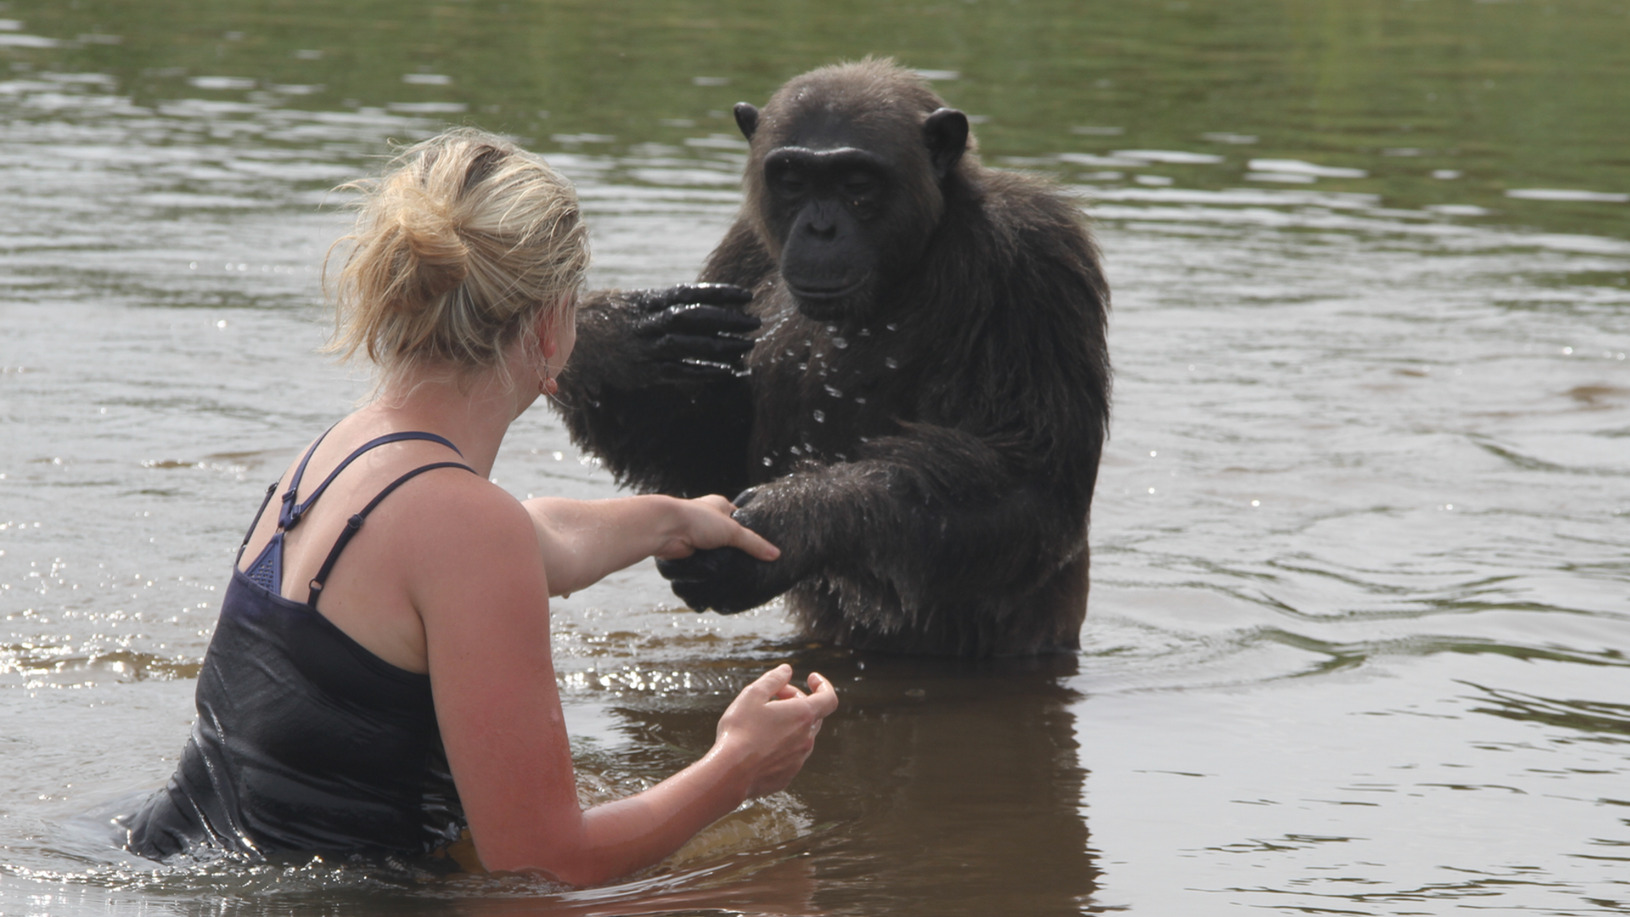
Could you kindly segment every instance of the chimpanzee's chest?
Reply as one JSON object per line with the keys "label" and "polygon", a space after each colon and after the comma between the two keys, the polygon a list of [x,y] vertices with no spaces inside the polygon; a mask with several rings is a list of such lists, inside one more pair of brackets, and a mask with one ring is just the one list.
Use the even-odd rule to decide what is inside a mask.
{"label": "chimpanzee's chest", "polygon": [[807,459],[825,463],[853,460],[868,439],[897,433],[901,423],[919,419],[918,384],[894,328],[862,328],[844,332],[834,327],[799,323],[803,332],[784,326],[762,336],[749,359],[756,408],[750,456],[750,474],[756,481],[783,474]]}

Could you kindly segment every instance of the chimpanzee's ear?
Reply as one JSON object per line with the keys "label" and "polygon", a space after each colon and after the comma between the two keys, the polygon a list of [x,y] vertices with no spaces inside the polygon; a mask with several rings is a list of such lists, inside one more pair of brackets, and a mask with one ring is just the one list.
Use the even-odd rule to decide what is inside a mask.
{"label": "chimpanzee's ear", "polygon": [[930,114],[924,122],[923,133],[937,177],[943,179],[955,166],[966,150],[969,132],[968,122],[964,113],[955,109],[942,107]]}
{"label": "chimpanzee's ear", "polygon": [[751,140],[757,128],[759,119],[759,112],[756,107],[746,102],[738,102],[733,109],[734,116],[739,128],[746,139]]}

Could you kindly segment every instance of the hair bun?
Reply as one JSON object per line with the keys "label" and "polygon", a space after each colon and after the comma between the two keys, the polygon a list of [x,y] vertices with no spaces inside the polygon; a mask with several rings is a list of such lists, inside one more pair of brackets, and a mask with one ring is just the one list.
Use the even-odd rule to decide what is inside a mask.
{"label": "hair bun", "polygon": [[571,184],[539,158],[494,135],[469,128],[453,128],[401,152],[385,175],[341,186],[360,192],[356,229],[344,239],[352,243],[335,290],[335,335],[327,349],[349,356],[363,351],[392,378],[420,366],[451,366],[463,370],[498,370],[506,374],[508,359],[536,344],[535,319],[572,322],[572,304],[588,265],[587,234]]}
{"label": "hair bun", "polygon": [[409,297],[415,305],[428,304],[457,287],[469,274],[470,251],[460,234],[457,222],[440,203],[416,188],[408,188],[396,217],[400,239],[406,249],[402,263],[404,280],[413,292]]}

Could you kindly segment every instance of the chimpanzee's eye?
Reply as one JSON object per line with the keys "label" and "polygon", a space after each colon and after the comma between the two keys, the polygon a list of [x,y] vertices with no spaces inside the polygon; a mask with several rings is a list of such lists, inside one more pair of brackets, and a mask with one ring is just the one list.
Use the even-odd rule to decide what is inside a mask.
{"label": "chimpanzee's eye", "polygon": [[776,171],[770,178],[773,189],[777,194],[787,197],[801,197],[808,191],[809,183],[807,177],[799,170],[788,168]]}
{"label": "chimpanzee's eye", "polygon": [[857,172],[845,176],[842,183],[842,192],[845,198],[854,203],[859,204],[869,203],[879,192],[879,183],[875,177],[869,174]]}

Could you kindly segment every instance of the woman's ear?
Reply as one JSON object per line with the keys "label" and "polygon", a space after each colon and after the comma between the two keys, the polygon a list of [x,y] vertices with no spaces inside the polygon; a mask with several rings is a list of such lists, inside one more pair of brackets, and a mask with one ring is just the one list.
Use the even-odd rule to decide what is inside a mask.
{"label": "woman's ear", "polygon": [[540,351],[546,359],[552,357],[559,349],[556,342],[555,323],[547,313],[543,313],[537,318],[534,328]]}

